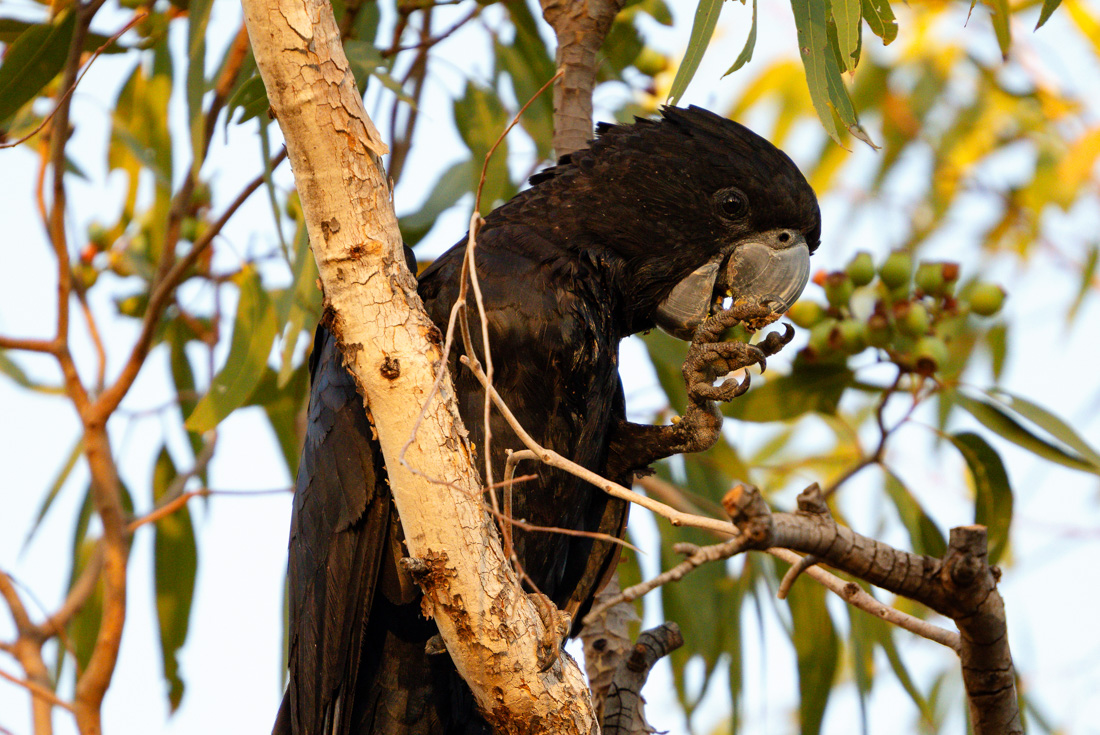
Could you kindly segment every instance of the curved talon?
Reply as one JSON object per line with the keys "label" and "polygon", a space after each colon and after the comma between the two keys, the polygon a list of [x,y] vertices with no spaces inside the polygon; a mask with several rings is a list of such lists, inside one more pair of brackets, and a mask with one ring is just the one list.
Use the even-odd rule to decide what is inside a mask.
{"label": "curved talon", "polygon": [[733,392],[733,398],[739,397],[745,394],[749,389],[751,382],[751,373],[745,371],[744,379]]}

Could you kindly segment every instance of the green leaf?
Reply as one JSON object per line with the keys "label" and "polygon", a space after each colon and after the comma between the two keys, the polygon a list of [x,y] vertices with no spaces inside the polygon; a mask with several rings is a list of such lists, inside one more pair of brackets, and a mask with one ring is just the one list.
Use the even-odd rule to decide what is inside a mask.
{"label": "green leaf", "polygon": [[[464,96],[453,103],[454,120],[460,134],[472,154],[474,176],[471,181],[471,190],[476,190],[486,156],[508,125],[511,119],[495,91],[467,82]],[[508,156],[508,143],[505,138],[498,146],[488,164],[480,208],[481,214],[486,214],[494,208],[495,202],[508,200],[516,190],[511,183],[507,164]]]}
{"label": "green leaf", "polygon": [[860,44],[860,37],[862,10],[862,0],[830,0],[830,10],[836,29],[839,54],[845,69],[850,73],[854,71],[858,62],[858,52]]}
{"label": "green leaf", "polygon": [[65,395],[65,389],[60,386],[50,386],[37,383],[32,380],[17,362],[8,357],[8,350],[0,349],[0,372],[6,375],[21,387],[41,393],[51,395]]}
{"label": "green leaf", "polygon": [[884,487],[888,496],[894,504],[909,535],[912,550],[916,553],[940,558],[946,550],[946,542],[937,525],[927,514],[921,505],[904,484],[892,471],[885,469]]}
{"label": "green leaf", "polygon": [[[104,55],[111,54],[127,53],[132,49],[116,41],[110,41],[110,37],[102,34],[87,32],[84,39],[83,50],[90,53],[96,51],[107,44],[100,53]],[[23,32],[39,24],[12,18],[0,18],[0,43],[10,47]]]}
{"label": "green leaf", "polygon": [[692,80],[715,30],[720,13],[723,0],[699,0],[690,35],[687,49],[674,78],[670,89],[667,104],[674,106],[681,97]]}
{"label": "green leaf", "polygon": [[1004,323],[999,323],[990,328],[985,337],[986,344],[990,352],[991,362],[991,368],[994,379],[999,381],[1003,373],[1006,364],[1008,352],[1008,326]]}
{"label": "green leaf", "polygon": [[987,526],[989,549],[988,560],[990,565],[996,564],[1007,548],[1013,509],[1013,495],[1006,471],[998,454],[980,435],[970,432],[963,432],[948,436],[967,462],[974,482],[976,495],[975,523]]}
{"label": "green leaf", "polygon": [[897,37],[898,29],[894,14],[888,0],[862,0],[862,15],[874,34],[883,40],[883,45],[888,45]]}
{"label": "green leaf", "polygon": [[[189,416],[197,405],[198,397],[193,372],[186,351],[187,342],[194,338],[194,333],[180,320],[173,320],[165,325],[164,341],[169,344],[169,366],[176,392],[177,403],[182,416]],[[201,433],[188,430],[187,435],[194,456],[198,456],[204,445]],[[201,481],[206,482],[205,468],[200,476]]]}
{"label": "green leaf", "polygon": [[188,56],[186,82],[186,96],[192,151],[192,173],[197,181],[204,158],[205,138],[205,118],[202,102],[206,90],[205,67],[206,45],[206,31],[212,6],[212,0],[190,0],[188,14]]}
{"label": "green leaf", "polygon": [[809,364],[797,362],[789,375],[769,379],[762,387],[752,389],[743,396],[721,406],[722,413],[738,420],[757,422],[787,421],[811,412],[835,415],[839,401],[845,389],[853,384],[854,374],[844,364]]}
{"label": "green leaf", "polygon": [[1043,0],[1043,4],[1040,13],[1035,29],[1037,30],[1044,25],[1061,3],[1061,0]]}
{"label": "green leaf", "polygon": [[757,0],[753,0],[752,5],[752,15],[750,28],[745,45],[733,64],[723,77],[738,70],[745,64],[751,60],[757,39]]}
{"label": "green leaf", "polygon": [[[554,76],[556,69],[553,55],[542,38],[538,25],[527,4],[518,0],[512,0],[504,4],[511,16],[515,33],[511,46],[497,43],[497,57],[502,68],[510,77],[517,102],[521,105],[531,99],[546,82]],[[549,90],[535,100],[520,119],[520,124],[535,143],[538,157],[544,159],[549,158],[552,151],[553,125],[553,93]]]}
{"label": "green leaf", "polygon": [[1077,470],[1100,475],[1100,467],[1080,455],[1052,443],[1034,434],[1012,417],[1002,406],[984,399],[971,398],[957,391],[952,391],[944,393],[944,400],[952,401],[968,412],[987,428],[1003,438],[1049,461]]}
{"label": "green leaf", "polygon": [[265,114],[270,106],[265,87],[261,78],[257,72],[255,75],[243,82],[227,103],[227,119],[232,119],[236,110],[241,110],[241,116],[236,122],[241,125],[251,119]]}
{"label": "green leaf", "polygon": [[285,382],[280,384],[279,374],[269,368],[264,369],[263,375],[245,404],[262,407],[277,438],[285,459],[290,479],[296,476],[299,456],[301,451],[301,438],[299,434],[298,418],[300,411],[308,399],[309,387],[308,360],[293,370]]}
{"label": "green leaf", "polygon": [[295,252],[292,266],[292,283],[278,300],[276,309],[279,332],[283,337],[282,357],[277,382],[280,389],[287,383],[294,368],[293,358],[297,343],[307,324],[312,325],[319,320],[321,308],[321,292],[316,286],[318,275],[315,260],[310,250],[307,231],[304,226],[299,228],[295,243]]}
{"label": "green leaf", "polygon": [[40,92],[64,67],[75,26],[76,14],[69,10],[64,10],[48,24],[38,24],[27,27],[6,49],[0,69],[0,124],[5,121]]}
{"label": "green leaf", "polygon": [[32,540],[38,528],[69,476],[72,470],[82,455],[84,447],[82,437],[79,437],[73,447],[46,494],[45,499],[40,507],[23,543],[22,550],[25,550]]}
{"label": "green leaf", "polygon": [[818,735],[839,665],[840,645],[839,638],[825,604],[825,589],[818,584],[802,584],[794,586],[788,598],[793,624],[792,635],[797,657],[800,699],[801,735]]}
{"label": "green leaf", "polygon": [[[179,672],[177,656],[186,641],[197,573],[197,552],[194,530],[189,510],[186,505],[155,522],[154,557],[154,579],[158,624],[164,676],[168,686],[169,711],[175,712],[181,701],[185,687]],[[160,503],[178,472],[166,448],[162,448],[155,463],[152,482],[153,498],[156,503]]]}
{"label": "green leaf", "polygon": [[203,432],[213,428],[248,399],[263,375],[276,333],[276,318],[274,306],[265,291],[255,268],[246,265],[238,278],[240,292],[234,330],[226,363],[214,378],[208,391],[185,422],[185,426],[189,431]]}
{"label": "green leaf", "polygon": [[1008,0],[985,0],[991,9],[992,13],[992,18],[991,18],[1003,59],[1007,60],[1008,53],[1011,43],[1011,33]]}
{"label": "green leaf", "polygon": [[406,215],[400,218],[399,223],[403,240],[407,246],[413,247],[431,231],[440,215],[453,206],[466,194],[471,192],[471,182],[476,182],[477,173],[472,160],[468,159],[454,164],[442,174],[432,189],[427,199],[418,211]]}
{"label": "green leaf", "polygon": [[1100,246],[1094,244],[1090,248],[1086,261],[1081,271],[1077,293],[1067,313],[1067,322],[1072,322],[1076,317],[1087,295],[1091,292],[1093,283],[1097,273],[1098,265],[1100,265]]}
{"label": "green leaf", "polygon": [[1100,468],[1100,453],[1086,442],[1068,423],[1044,408],[1026,399],[999,389],[991,389],[985,392],[989,397],[1022,416],[1038,426],[1079,454],[1085,460]]}
{"label": "green leaf", "polygon": [[836,57],[836,36],[828,31],[828,0],[791,0],[797,31],[800,53],[806,73],[807,83],[812,103],[825,130],[837,143],[841,142],[834,115],[844,124],[850,134],[876,148],[859,123],[855,110],[843,81]]}

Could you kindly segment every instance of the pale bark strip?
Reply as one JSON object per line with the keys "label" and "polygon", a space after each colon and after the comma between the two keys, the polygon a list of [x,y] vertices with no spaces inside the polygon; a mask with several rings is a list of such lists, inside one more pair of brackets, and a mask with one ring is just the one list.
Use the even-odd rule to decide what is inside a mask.
{"label": "pale bark strip", "polygon": [[[379,158],[386,149],[364,111],[345,58],[329,4],[320,0],[243,0],[246,20],[256,59],[286,141],[325,292],[326,314],[365,397],[378,434],[410,553],[424,563],[421,584],[451,656],[492,725],[500,732],[592,733],[596,728],[589,695],[579,668],[565,655],[545,674],[537,673],[536,658],[541,632],[540,618],[511,572],[481,504],[481,489],[450,389],[433,395],[433,368],[441,359],[438,331],[423,312],[412,275],[406,270],[388,186]],[[420,411],[420,402],[430,396],[429,406],[416,438],[400,458]]]}

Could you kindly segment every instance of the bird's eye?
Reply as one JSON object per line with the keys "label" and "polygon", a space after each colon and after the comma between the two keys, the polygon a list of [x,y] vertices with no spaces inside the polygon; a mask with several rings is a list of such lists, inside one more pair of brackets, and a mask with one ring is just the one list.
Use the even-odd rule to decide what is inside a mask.
{"label": "bird's eye", "polygon": [[738,218],[745,214],[748,208],[748,200],[744,193],[737,189],[726,189],[716,193],[716,202],[720,211],[727,217],[732,218]]}

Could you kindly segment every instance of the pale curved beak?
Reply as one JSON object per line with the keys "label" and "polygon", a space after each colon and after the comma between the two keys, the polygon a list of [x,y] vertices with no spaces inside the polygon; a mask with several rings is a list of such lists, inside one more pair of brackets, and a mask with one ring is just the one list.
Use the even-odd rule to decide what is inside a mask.
{"label": "pale curved beak", "polygon": [[809,248],[802,233],[792,230],[774,230],[739,242],[698,268],[677,284],[656,310],[656,323],[664,332],[689,342],[695,330],[728,295],[734,300],[761,303],[770,306],[775,313],[785,312],[799,297],[809,280],[810,268]]}

